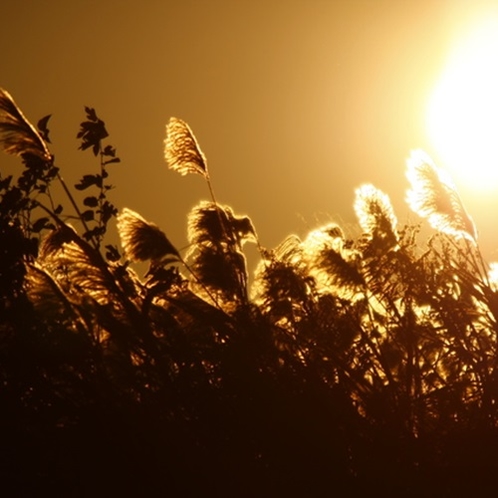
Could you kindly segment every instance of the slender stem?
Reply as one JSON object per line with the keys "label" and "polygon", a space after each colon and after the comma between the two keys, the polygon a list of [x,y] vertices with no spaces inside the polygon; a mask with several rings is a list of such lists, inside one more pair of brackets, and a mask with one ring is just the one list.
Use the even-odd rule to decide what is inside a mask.
{"label": "slender stem", "polygon": [[217,308],[221,311],[223,311],[223,310],[217,299],[216,299],[208,289],[202,282],[191,268],[186,262],[183,258],[180,257],[180,260],[184,266],[194,278],[199,285],[201,286],[212,301]]}
{"label": "slender stem", "polygon": [[205,176],[206,180],[212,200],[215,205],[217,214],[221,228],[225,237],[229,237],[228,236],[225,225],[223,222],[221,214],[221,208],[218,203],[215,197],[214,190],[213,190],[209,174],[206,169],[206,174]]}
{"label": "slender stem", "polygon": [[[76,212],[86,232],[88,232],[89,228],[84,219],[81,212],[78,207],[74,199],[65,182],[60,174],[61,173],[57,173],[57,178],[61,184],[72,205]],[[98,247],[95,243],[95,242],[92,237],[92,242],[95,249],[98,249]]]}

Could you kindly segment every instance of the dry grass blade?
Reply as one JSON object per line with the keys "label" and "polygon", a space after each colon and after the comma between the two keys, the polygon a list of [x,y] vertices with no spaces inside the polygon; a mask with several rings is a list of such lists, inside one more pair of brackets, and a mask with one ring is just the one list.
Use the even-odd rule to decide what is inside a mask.
{"label": "dry grass blade", "polygon": [[14,155],[19,155],[30,154],[38,157],[44,161],[51,161],[52,157],[45,142],[32,124],[28,121],[11,96],[6,90],[0,88],[0,147],[4,152]]}
{"label": "dry grass blade", "polygon": [[165,158],[170,168],[178,172],[182,175],[193,173],[200,174],[207,179],[207,162],[205,156],[200,148],[194,135],[187,123],[178,118],[172,117],[166,127],[165,152]]}
{"label": "dry grass blade", "polygon": [[413,151],[407,162],[407,176],[411,184],[411,188],[407,194],[407,201],[411,209],[420,216],[427,219],[433,228],[444,233],[459,238],[463,237],[475,243],[477,238],[476,230],[472,220],[466,211],[455,187],[448,174],[443,170],[435,166],[431,159],[421,150]]}
{"label": "dry grass blade", "polygon": [[127,257],[133,261],[143,261],[150,260],[157,261],[168,255],[181,259],[179,253],[163,232],[154,224],[147,221],[137,213],[128,208],[124,208],[121,214],[118,215],[117,222],[118,231],[122,246]]}

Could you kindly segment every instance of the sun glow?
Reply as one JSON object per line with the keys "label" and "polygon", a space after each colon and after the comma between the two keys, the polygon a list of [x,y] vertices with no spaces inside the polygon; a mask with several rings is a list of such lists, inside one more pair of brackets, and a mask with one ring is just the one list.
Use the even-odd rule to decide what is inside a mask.
{"label": "sun glow", "polygon": [[451,171],[458,183],[481,191],[498,189],[498,18],[483,22],[466,37],[462,43],[458,45],[430,99],[427,117],[427,123],[430,136],[439,155]]}

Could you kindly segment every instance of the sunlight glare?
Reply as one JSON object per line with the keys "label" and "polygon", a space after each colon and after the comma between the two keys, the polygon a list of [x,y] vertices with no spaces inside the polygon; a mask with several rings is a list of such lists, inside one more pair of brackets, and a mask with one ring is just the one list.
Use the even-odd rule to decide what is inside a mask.
{"label": "sunlight glare", "polygon": [[427,116],[428,131],[438,153],[459,183],[480,191],[498,188],[498,18],[484,21],[457,47],[430,99]]}

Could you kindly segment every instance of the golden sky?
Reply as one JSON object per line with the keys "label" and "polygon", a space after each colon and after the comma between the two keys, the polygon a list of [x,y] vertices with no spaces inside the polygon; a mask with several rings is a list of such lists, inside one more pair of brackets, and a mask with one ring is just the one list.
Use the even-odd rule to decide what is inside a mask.
{"label": "golden sky", "polygon": [[[471,0],[253,0],[35,1],[5,0],[0,8],[1,86],[9,91],[32,122],[51,112],[51,135],[56,161],[68,183],[74,183],[83,174],[99,168],[90,152],[77,152],[76,133],[84,116],[83,105],[94,107],[105,122],[123,163],[110,166],[115,187],[111,198],[119,208],[128,207],[157,223],[180,248],[186,242],[186,214],[193,205],[210,195],[201,177],[182,177],[167,168],[163,158],[164,128],[171,115],[188,121],[208,159],[211,178],[219,201],[252,218],[263,246],[274,247],[289,233],[303,235],[323,222],[337,221],[348,229],[355,221],[353,209],[354,189],[367,181],[389,194],[400,222],[418,220],[405,204],[405,161],[412,149],[421,147],[440,164],[427,133],[426,106],[456,39],[494,2]],[[498,194],[478,196],[457,184],[466,207],[476,222],[486,259],[498,259],[497,228]],[[12,165],[11,159],[2,156],[0,164]]]}

